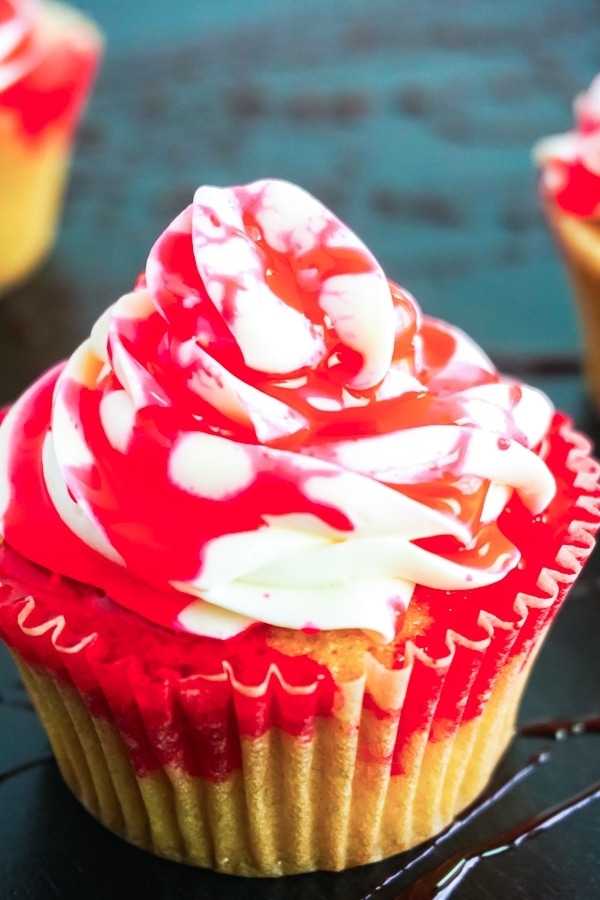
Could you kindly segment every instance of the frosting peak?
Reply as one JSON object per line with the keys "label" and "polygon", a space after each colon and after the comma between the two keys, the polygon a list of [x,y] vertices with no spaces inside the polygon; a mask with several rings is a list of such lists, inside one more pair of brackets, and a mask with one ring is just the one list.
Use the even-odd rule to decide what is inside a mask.
{"label": "frosting peak", "polygon": [[[196,193],[192,210],[192,242],[197,271],[212,302],[230,329],[245,362],[251,369],[271,375],[288,376],[322,365],[336,366],[346,386],[362,390],[372,388],[383,378],[391,362],[393,349],[393,306],[385,275],[373,256],[352,231],[306,191],[283,181],[259,181],[247,186],[222,189],[202,186]],[[343,361],[349,356],[360,364],[357,371]]]}
{"label": "frosting peak", "polygon": [[[0,530],[15,548],[33,560],[105,589],[115,600],[164,625],[226,638],[258,621],[294,628],[362,628],[389,642],[416,585],[463,590],[499,581],[519,561],[519,551],[502,534],[496,521],[514,489],[532,512],[541,512],[555,493],[554,480],[539,453],[554,410],[542,393],[499,376],[485,354],[460,330],[423,315],[411,295],[389,281],[361,241],[318,201],[295,186],[279,181],[263,181],[228,189],[204,187],[154,244],[139,284],[101,316],[90,337],[65,364],[50,373],[17,402],[0,429]],[[31,459],[37,459],[38,488],[31,488]],[[19,510],[33,506],[36,513],[25,526]]]}

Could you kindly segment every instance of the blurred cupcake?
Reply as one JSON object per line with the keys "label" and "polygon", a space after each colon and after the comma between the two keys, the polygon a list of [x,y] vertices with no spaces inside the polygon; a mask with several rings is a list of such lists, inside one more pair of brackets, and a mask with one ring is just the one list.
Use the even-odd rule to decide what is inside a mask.
{"label": "blurred cupcake", "polygon": [[563,259],[578,306],[583,345],[585,374],[590,396],[596,408],[600,413],[600,122],[600,76],[596,76],[586,92],[577,96],[574,102],[575,130],[544,139],[535,146],[534,156],[541,173],[540,181],[545,210]]}
{"label": "blurred cupcake", "polygon": [[101,38],[94,24],[67,6],[47,0],[0,0],[0,292],[5,291],[26,277],[44,258],[51,248],[58,222],[74,130],[91,86],[101,48]]}
{"label": "blurred cupcake", "polygon": [[599,520],[598,466],[589,457],[589,446],[539,391],[500,376],[484,353],[459,329],[422,315],[412,296],[389,281],[362,242],[315,198],[285,182],[263,181],[230,189],[204,188],[158,239],[135,289],[110,307],[69,361],[44,375],[9,410],[0,429],[0,633],[10,649],[44,723],[66,782],[91,814],[134,845],[175,860],[241,875],[276,875],[365,864],[410,848],[439,831],[483,789],[512,735],[519,698],[544,635],[592,547]]}

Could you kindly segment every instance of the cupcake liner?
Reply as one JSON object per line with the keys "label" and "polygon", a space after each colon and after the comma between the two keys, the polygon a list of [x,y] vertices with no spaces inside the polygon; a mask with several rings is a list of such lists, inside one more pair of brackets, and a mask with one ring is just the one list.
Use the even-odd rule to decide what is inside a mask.
{"label": "cupcake liner", "polygon": [[600,358],[597,351],[600,344],[600,222],[596,219],[584,219],[563,212],[548,201],[546,205],[546,214],[563,261],[577,305],[583,349],[584,370],[589,393],[596,409],[600,411]]}
{"label": "cupcake liner", "polygon": [[[558,531],[556,559],[534,573],[520,572],[507,584],[528,586],[507,597],[495,591],[480,594],[497,602],[479,609],[475,626],[447,630],[434,652],[409,639],[400,662],[391,668],[369,652],[361,674],[341,677],[315,661],[293,679],[285,657],[267,665],[260,678],[246,678],[233,657],[193,675],[146,669],[132,654],[112,659],[103,635],[88,628],[64,599],[71,588],[61,578],[52,586],[46,573],[32,575],[32,595],[12,587],[10,549],[0,547],[0,560],[6,583],[0,590],[0,632],[11,650],[50,739],[66,784],[94,816],[130,843],[161,856],[234,874],[272,876],[319,869],[335,870],[375,861],[413,846],[444,828],[483,789],[512,735],[519,700],[546,630],[589,553],[600,521],[599,466],[589,458],[589,445],[559,416],[548,458],[562,485],[562,500],[549,511]],[[131,616],[110,610],[109,616]]]}

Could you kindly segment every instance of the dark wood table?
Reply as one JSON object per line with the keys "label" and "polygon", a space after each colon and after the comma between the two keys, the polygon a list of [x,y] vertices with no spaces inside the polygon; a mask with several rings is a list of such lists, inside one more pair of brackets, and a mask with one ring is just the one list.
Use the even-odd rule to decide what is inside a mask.
{"label": "dark wood table", "polygon": [[[538,137],[569,127],[571,99],[600,68],[600,14],[595,0],[480,0],[412,2],[408,0],[337,0],[327,3],[291,0],[211,0],[187,4],[153,0],[80,0],[107,32],[106,59],[78,141],[61,230],[54,254],[37,277],[0,301],[0,402],[8,402],[42,370],[71,351],[106,305],[130,288],[155,237],[186,203],[199,183],[230,184],[271,176],[294,180],[324,200],[364,238],[392,277],[414,293],[426,311],[458,323],[483,345],[500,366],[541,387],[593,437],[600,439],[600,428],[587,403],[578,365],[579,341],[571,297],[540,212],[529,149]],[[18,770],[0,781],[0,897],[30,900],[128,897],[149,900],[220,898],[336,898],[355,900],[410,857],[336,875],[320,874],[268,881],[235,879],[156,860],[116,839],[84,812],[65,788],[7,655],[0,653],[0,773]],[[600,803],[593,803],[516,850],[484,860],[455,891],[457,899],[600,897]],[[596,555],[561,613],[537,663],[522,708],[521,719],[584,715],[600,708],[600,558]],[[551,760],[434,857],[436,861],[471,840],[490,837],[600,779],[600,736],[591,734],[552,745]],[[500,779],[546,743],[518,737],[500,766]],[[407,879],[377,895],[394,898]]]}

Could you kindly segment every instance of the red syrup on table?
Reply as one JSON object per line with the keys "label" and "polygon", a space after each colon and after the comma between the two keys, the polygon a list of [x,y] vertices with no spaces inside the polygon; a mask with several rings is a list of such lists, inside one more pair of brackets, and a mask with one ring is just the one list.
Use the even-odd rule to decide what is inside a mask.
{"label": "red syrup on table", "polygon": [[[596,799],[600,799],[600,780],[588,788],[502,832],[490,840],[473,845],[449,857],[394,896],[394,900],[443,900],[451,895],[473,868],[487,858],[519,847],[526,841],[547,830]],[[374,900],[427,858],[441,845],[501,799],[551,757],[549,750],[543,750],[529,758],[526,764],[496,788],[488,790],[462,812],[447,828],[422,845],[417,855],[406,865],[373,886],[360,900]],[[600,733],[600,715],[594,715],[574,720],[560,718],[523,724],[517,731],[517,737],[544,738],[558,741],[585,734]]]}
{"label": "red syrup on table", "polygon": [[463,853],[456,854],[396,896],[395,900],[429,900],[429,898],[447,898],[462,881],[469,871],[488,856],[494,856],[520,846],[524,842],[557,824],[574,812],[600,797],[600,780],[589,788],[575,795],[564,802],[551,807],[538,816],[534,816],[503,832],[497,837],[487,842],[483,842]]}
{"label": "red syrup on table", "polygon": [[531,737],[548,738],[559,741],[569,737],[589,733],[600,733],[600,715],[593,715],[579,720],[557,719],[529,723],[522,726],[518,729],[518,735],[524,737]]}

